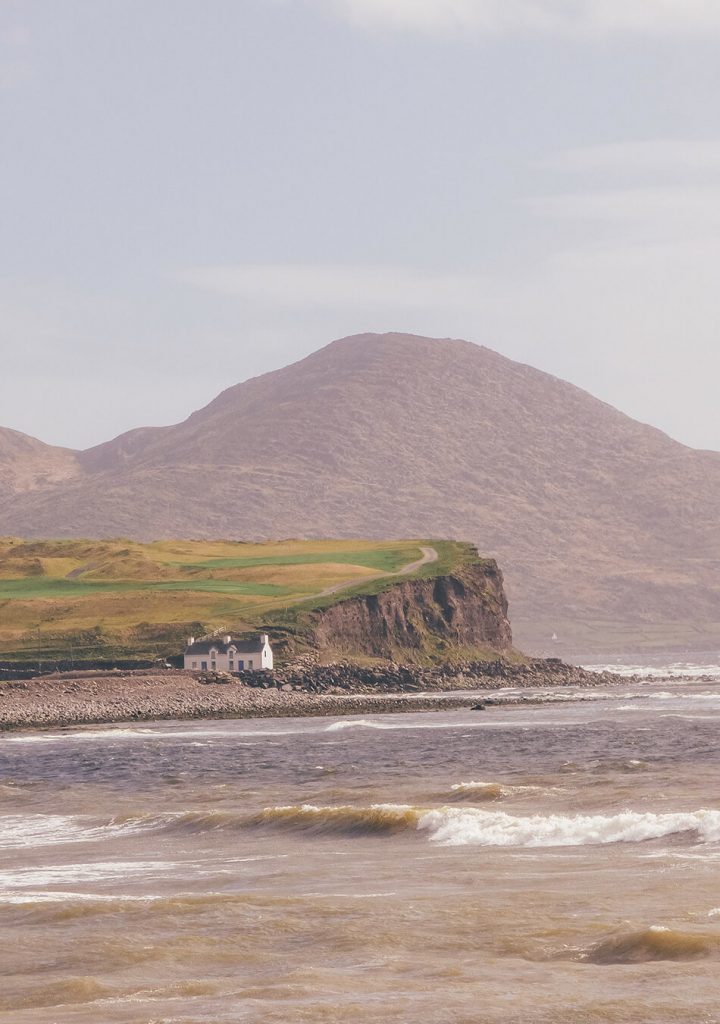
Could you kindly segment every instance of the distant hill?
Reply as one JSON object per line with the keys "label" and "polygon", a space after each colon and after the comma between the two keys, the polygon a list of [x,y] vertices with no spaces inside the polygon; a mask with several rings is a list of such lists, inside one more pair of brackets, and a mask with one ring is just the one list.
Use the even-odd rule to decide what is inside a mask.
{"label": "distant hill", "polygon": [[562,381],[468,342],[393,334],[357,336],[336,341],[301,362],[232,387],[177,426],[135,430],[85,452],[73,453],[39,444],[28,455],[11,430],[0,433],[4,496],[0,498],[0,533],[37,537],[227,538],[445,536],[475,542],[482,554],[497,558],[505,572],[515,635],[520,648],[559,652],[684,644],[693,650],[720,641],[720,453],[693,451]]}
{"label": "distant hill", "polygon": [[17,431],[0,427],[0,479],[5,498],[25,491],[33,490],[70,479],[80,471],[78,453],[62,448],[51,446]]}

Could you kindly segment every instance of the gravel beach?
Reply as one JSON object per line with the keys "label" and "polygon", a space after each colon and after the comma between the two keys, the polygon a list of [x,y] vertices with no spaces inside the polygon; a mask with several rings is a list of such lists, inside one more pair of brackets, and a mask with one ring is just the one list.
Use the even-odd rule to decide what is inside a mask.
{"label": "gravel beach", "polygon": [[507,686],[521,686],[537,692],[523,696],[523,703],[546,702],[537,689],[549,685],[584,685],[590,687],[609,682],[606,674],[581,681],[576,674],[552,680],[545,675],[536,679],[526,675],[521,680],[489,679],[481,681],[454,680],[448,692],[393,692],[385,688],[375,692],[367,692],[367,686],[340,692],[313,692],[309,689],[251,686],[236,678],[201,676],[179,670],[150,670],[60,673],[32,679],[0,681],[0,731],[19,729],[169,719],[236,718],[328,716],[415,711],[441,711],[472,706],[488,697],[495,703],[500,702],[492,692]]}

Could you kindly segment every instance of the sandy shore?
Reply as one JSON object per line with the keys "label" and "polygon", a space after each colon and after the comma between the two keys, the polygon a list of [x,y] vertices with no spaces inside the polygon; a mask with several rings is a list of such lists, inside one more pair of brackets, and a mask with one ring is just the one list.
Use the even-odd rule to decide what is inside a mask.
{"label": "sandy shore", "polygon": [[[239,682],[208,684],[185,672],[172,670],[140,671],[130,672],[67,673],[27,680],[0,682],[0,730],[171,719],[333,716],[416,711],[437,711],[470,707],[487,697],[498,703],[493,691],[475,690],[464,693],[318,693],[253,688]],[[527,695],[523,702],[539,703],[545,700],[539,693]]]}

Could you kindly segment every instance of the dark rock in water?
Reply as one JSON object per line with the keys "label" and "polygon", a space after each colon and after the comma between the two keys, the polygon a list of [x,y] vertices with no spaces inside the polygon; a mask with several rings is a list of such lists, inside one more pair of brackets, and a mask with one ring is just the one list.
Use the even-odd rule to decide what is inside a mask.
{"label": "dark rock in water", "polygon": [[470,710],[475,711],[485,711],[486,707],[485,703],[480,702],[471,706]]}

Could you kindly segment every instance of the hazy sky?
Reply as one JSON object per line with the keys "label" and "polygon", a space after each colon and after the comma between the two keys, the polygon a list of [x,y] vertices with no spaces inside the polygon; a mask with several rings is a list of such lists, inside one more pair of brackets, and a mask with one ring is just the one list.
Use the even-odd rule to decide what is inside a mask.
{"label": "hazy sky", "polygon": [[720,449],[720,2],[708,0],[0,0],[0,422],[51,442],[85,448],[134,426],[175,422],[231,384],[294,360],[345,334],[394,330],[471,339],[560,376],[692,445]]}

